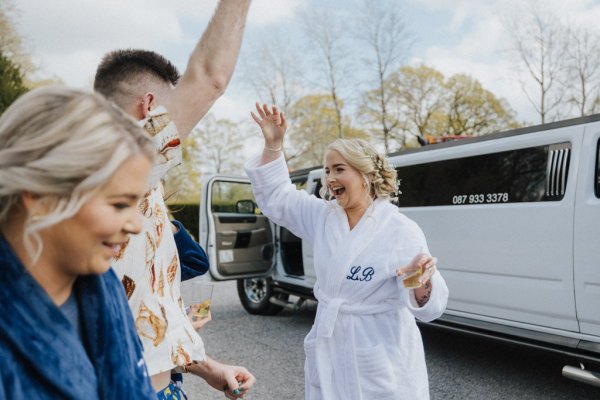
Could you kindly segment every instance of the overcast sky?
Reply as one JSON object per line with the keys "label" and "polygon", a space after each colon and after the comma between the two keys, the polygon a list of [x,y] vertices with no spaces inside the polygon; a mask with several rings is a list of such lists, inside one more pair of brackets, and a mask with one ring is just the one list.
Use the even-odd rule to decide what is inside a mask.
{"label": "overcast sky", "polygon": [[[17,27],[34,59],[40,66],[42,75],[46,77],[56,76],[70,86],[90,88],[95,68],[103,54],[115,48],[135,47],[155,50],[172,60],[180,69],[184,69],[189,54],[202,32],[216,4],[216,0],[51,0],[13,0],[17,10]],[[416,39],[407,61],[416,64],[422,62],[439,70],[445,74],[467,73],[479,80],[485,88],[506,99],[516,112],[520,120],[536,121],[536,117],[515,81],[511,61],[506,53],[510,43],[499,19],[520,0],[398,0],[404,10],[409,29]],[[245,45],[255,36],[273,29],[297,30],[298,15],[307,9],[328,9],[343,19],[356,12],[355,0],[254,0],[251,7]],[[543,0],[543,4],[576,25],[596,26],[600,20],[600,0]],[[237,73],[226,95],[212,108],[218,117],[228,117],[235,120],[246,118],[255,100],[253,94],[244,89]],[[247,51],[242,53],[242,57],[252,56]]]}

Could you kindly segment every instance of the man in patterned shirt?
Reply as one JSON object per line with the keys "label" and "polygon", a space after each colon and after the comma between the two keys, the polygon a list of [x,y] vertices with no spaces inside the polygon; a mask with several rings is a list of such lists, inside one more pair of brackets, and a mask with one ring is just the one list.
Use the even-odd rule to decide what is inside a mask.
{"label": "man in patterned shirt", "polygon": [[160,398],[181,398],[170,379],[172,369],[198,374],[216,389],[223,390],[228,398],[240,398],[255,383],[255,378],[243,367],[225,365],[206,356],[203,343],[186,316],[180,293],[180,263],[167,213],[160,181],[171,168],[181,163],[181,143],[222,94],[231,79],[240,48],[250,0],[221,0],[203,35],[190,57],[186,70],[182,77],[171,63],[156,53],[142,50],[117,50],[106,55],[97,70],[93,88],[112,100],[140,122],[153,139],[157,152],[157,159],[151,173],[148,192],[140,205],[145,218],[142,232],[132,238],[121,250],[113,266],[125,286],[138,333],[144,346],[144,354],[153,385]]}

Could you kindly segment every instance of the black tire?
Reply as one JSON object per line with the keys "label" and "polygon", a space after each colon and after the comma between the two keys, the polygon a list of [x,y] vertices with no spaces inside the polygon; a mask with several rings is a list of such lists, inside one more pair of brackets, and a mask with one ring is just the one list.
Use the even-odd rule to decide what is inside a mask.
{"label": "black tire", "polygon": [[244,308],[248,313],[256,315],[274,315],[280,312],[284,307],[270,303],[269,299],[274,296],[283,301],[287,301],[289,296],[286,294],[280,293],[274,294],[273,289],[272,280],[269,278],[248,278],[246,279],[238,279],[237,284],[238,296]]}

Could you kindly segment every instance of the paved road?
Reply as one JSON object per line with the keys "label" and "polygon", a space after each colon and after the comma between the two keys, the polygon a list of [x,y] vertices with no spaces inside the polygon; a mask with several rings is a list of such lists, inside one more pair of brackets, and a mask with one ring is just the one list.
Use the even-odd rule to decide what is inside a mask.
{"label": "paved road", "polygon": [[[556,357],[473,338],[429,329],[422,330],[430,379],[431,400],[461,399],[494,400],[575,400],[600,399],[600,389],[566,379],[561,376],[562,361]],[[245,398],[249,400],[304,400],[303,383],[303,355],[302,340],[310,329],[315,315],[316,303],[309,303],[298,312],[284,311],[275,317],[260,317],[246,314],[239,302],[234,281],[216,284],[213,299],[213,320],[204,329],[202,333],[209,354],[225,362],[246,366],[257,378],[258,382]],[[186,380],[185,386],[190,399],[225,399],[224,395],[212,389],[198,378],[190,376]]]}

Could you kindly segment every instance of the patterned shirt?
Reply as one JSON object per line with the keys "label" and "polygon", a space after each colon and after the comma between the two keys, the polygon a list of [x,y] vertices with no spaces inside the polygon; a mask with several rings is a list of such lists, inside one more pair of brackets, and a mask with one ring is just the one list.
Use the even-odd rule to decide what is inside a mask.
{"label": "patterned shirt", "polygon": [[206,357],[202,340],[192,326],[186,315],[180,292],[181,270],[175,241],[170,225],[160,181],[170,169],[182,162],[181,145],[176,127],[163,106],[152,111],[146,120],[141,121],[145,129],[152,137],[158,156],[150,176],[150,189],[141,202],[140,207],[144,217],[142,232],[131,236],[129,240],[121,249],[113,264],[113,268],[123,283],[135,322],[136,328],[144,347],[144,353],[150,376],[197,361],[202,361]]}

